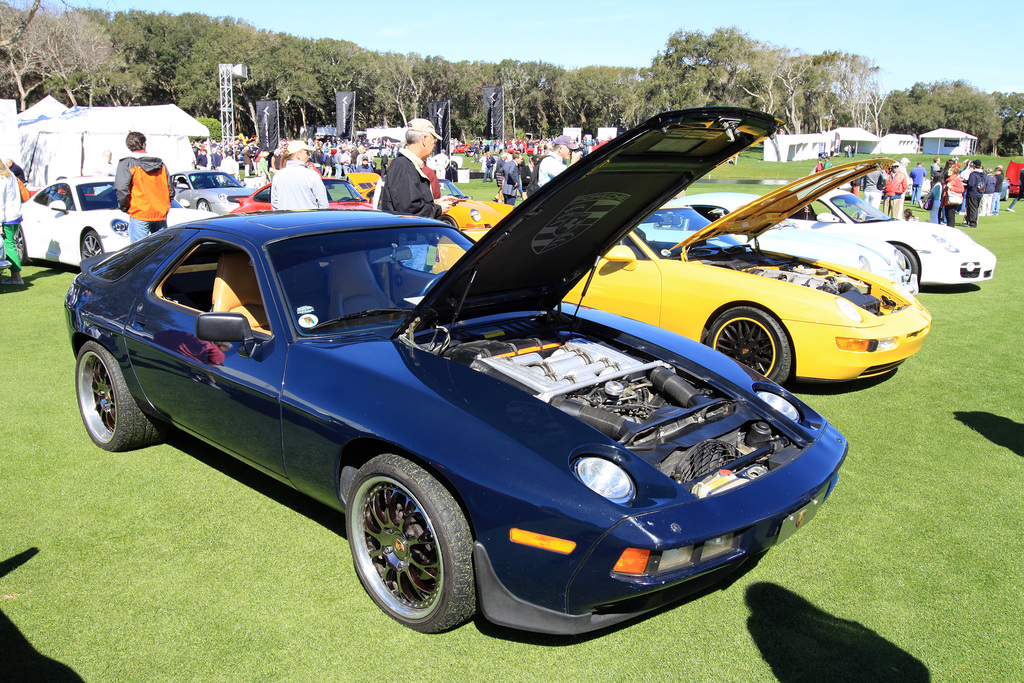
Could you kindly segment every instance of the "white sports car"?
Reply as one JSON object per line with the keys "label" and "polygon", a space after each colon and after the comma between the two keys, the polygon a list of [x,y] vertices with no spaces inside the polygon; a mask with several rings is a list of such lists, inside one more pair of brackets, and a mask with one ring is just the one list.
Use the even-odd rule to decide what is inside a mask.
{"label": "white sports car", "polygon": [[[23,264],[32,259],[55,261],[77,266],[84,259],[97,254],[116,251],[128,245],[128,215],[118,209],[113,177],[80,177],[62,179],[41,189],[22,206],[23,220],[20,236],[16,236],[16,244]],[[169,225],[215,216],[212,212],[181,208],[173,202],[167,220]]]}
{"label": "white sports car", "polygon": [[997,257],[960,229],[926,222],[910,222],[890,218],[858,196],[842,191],[833,191],[809,204],[804,215],[798,213],[790,218],[790,223],[803,230],[852,236],[869,236],[884,240],[900,250],[907,258],[920,284],[941,285],[963,284],[992,279]]}
{"label": "white sports car", "polygon": [[[757,236],[758,246],[764,250],[820,261],[826,261],[867,271],[891,280],[907,293],[916,295],[919,289],[917,281],[912,274],[908,260],[904,254],[883,240],[859,235],[808,234],[792,225],[789,220],[785,220],[770,230]],[[664,207],[689,206],[706,218],[713,221],[753,201],[761,199],[761,195],[735,192],[715,192],[691,195],[671,202]]]}

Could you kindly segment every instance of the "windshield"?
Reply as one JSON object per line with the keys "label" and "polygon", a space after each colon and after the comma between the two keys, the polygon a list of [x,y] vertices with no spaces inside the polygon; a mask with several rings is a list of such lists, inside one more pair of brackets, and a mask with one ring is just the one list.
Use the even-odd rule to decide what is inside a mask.
{"label": "windshield", "polygon": [[460,198],[468,198],[454,183],[448,180],[439,180],[441,196],[454,196]]}
{"label": "windshield", "polygon": [[852,194],[843,193],[835,196],[831,199],[831,203],[841,212],[847,216],[854,223],[866,223],[880,221],[894,220],[869,204],[863,199]]}
{"label": "windshield", "polygon": [[336,179],[323,179],[328,198],[330,203],[345,202],[365,202],[365,200],[358,192],[351,183],[344,180]]}
{"label": "windshield", "polygon": [[235,178],[225,173],[195,173],[189,174],[189,179],[194,189],[202,189],[229,188],[243,187]]}
{"label": "windshield", "polygon": [[395,328],[419,302],[428,289],[462,256],[472,243],[453,228],[429,226],[366,230],[302,236],[271,243],[267,248],[287,305],[301,336],[316,336],[354,329]]}
{"label": "windshield", "polygon": [[[676,259],[680,257],[680,250],[672,248],[712,222],[693,208],[688,207],[662,208],[652,214],[634,230],[634,234],[662,258]],[[724,248],[745,243],[746,239],[740,240],[728,234],[707,241],[708,244]]]}
{"label": "windshield", "polygon": [[107,182],[105,183],[91,183],[78,185],[77,190],[81,210],[86,211],[108,209],[118,209],[118,205],[115,188],[113,182]]}

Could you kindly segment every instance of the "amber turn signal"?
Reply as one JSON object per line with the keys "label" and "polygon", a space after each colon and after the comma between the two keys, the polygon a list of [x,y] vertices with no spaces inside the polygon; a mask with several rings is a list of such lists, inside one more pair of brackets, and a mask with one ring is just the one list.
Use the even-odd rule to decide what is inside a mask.
{"label": "amber turn signal", "polygon": [[551,551],[562,554],[569,554],[575,549],[576,543],[572,541],[549,536],[516,528],[510,529],[510,540],[515,543],[531,546]]}

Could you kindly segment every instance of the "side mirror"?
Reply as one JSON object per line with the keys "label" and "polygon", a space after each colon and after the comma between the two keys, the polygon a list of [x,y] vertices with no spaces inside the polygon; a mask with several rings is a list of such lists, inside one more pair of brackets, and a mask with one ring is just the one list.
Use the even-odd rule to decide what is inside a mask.
{"label": "side mirror", "polygon": [[605,254],[604,258],[610,262],[622,264],[623,269],[628,271],[635,270],[637,263],[637,259],[633,251],[628,246],[619,244],[613,247]]}
{"label": "side mirror", "polygon": [[839,219],[831,213],[827,212],[824,212],[819,214],[815,217],[818,222],[835,223],[840,223]]}
{"label": "side mirror", "polygon": [[62,213],[67,213],[68,209],[66,203],[62,200],[57,200],[49,203],[49,208],[54,211]]}
{"label": "side mirror", "polygon": [[203,341],[216,342],[242,343],[240,354],[247,358],[251,356],[256,344],[254,336],[247,318],[243,315],[238,313],[213,312],[211,313],[201,313],[196,319],[196,337]]}
{"label": "side mirror", "polygon": [[183,181],[184,180],[180,180],[175,183],[175,187],[178,189],[189,189],[188,186],[187,182]]}

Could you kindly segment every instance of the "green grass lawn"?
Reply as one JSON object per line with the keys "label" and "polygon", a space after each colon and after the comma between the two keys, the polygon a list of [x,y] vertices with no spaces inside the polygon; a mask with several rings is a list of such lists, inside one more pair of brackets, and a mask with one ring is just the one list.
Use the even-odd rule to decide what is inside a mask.
{"label": "green grass lawn", "polygon": [[480,619],[448,633],[428,637],[404,628],[384,616],[364,593],[352,568],[341,516],[194,440],[177,434],[167,445],[114,455],[92,446],[78,416],[62,302],[75,270],[34,266],[25,269],[26,287],[0,289],[0,356],[6,379],[0,406],[0,680],[172,681],[371,680],[676,681],[1024,681],[1024,401],[1021,397],[1020,330],[1024,312],[1024,213],[1002,213],[970,233],[1000,257],[994,280],[980,285],[926,291],[919,297],[934,315],[934,327],[921,352],[888,378],[840,385],[798,385],[793,388],[848,436],[851,449],[834,494],[813,522],[727,586],[606,632],[575,638],[542,637],[498,628]]}

